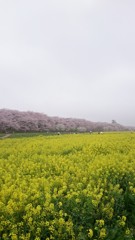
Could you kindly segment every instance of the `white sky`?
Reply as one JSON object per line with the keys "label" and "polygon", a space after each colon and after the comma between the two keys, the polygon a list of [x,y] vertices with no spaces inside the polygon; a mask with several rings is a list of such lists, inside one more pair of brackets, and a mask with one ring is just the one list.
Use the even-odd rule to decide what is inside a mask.
{"label": "white sky", "polygon": [[26,111],[28,110],[42,112],[51,116],[71,117],[84,118],[93,121],[106,121],[110,122],[113,119],[122,124],[135,126],[135,0],[41,0],[0,0],[0,108],[16,109]]}

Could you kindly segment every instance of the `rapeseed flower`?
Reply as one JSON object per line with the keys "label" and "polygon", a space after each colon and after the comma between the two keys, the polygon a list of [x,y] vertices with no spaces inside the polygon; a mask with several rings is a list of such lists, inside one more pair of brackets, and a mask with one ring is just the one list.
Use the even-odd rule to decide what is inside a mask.
{"label": "rapeseed flower", "polygon": [[102,228],[100,229],[99,238],[104,239],[106,236],[106,229],[104,228]]}
{"label": "rapeseed flower", "polygon": [[90,229],[88,231],[88,237],[91,238],[93,237],[93,231],[94,230]]}

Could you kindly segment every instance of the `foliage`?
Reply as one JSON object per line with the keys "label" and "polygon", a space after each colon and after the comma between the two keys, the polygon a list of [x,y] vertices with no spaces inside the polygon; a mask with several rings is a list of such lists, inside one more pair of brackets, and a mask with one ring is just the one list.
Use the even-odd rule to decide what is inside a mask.
{"label": "foliage", "polygon": [[31,112],[22,112],[14,110],[0,109],[0,132],[3,133],[11,133],[15,132],[20,133],[20,132],[25,133],[32,132],[47,132],[51,133],[56,132],[79,132],[100,131],[124,131],[128,129],[128,128],[116,123],[111,124],[107,123],[93,122],[82,119],[64,118],[54,117],[50,117],[46,115],[41,113]]}
{"label": "foliage", "polygon": [[95,239],[117,240],[124,239],[130,240],[135,239],[135,139],[135,135],[128,133],[107,133],[102,135],[94,134],[75,134],[55,136],[39,136],[31,138],[20,138],[4,139],[0,141],[0,239],[3,240],[52,240],[82,240]]}

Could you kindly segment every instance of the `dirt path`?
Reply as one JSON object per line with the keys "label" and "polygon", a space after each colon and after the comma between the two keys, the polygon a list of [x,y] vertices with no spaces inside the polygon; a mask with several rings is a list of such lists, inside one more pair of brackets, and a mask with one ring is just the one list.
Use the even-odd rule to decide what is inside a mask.
{"label": "dirt path", "polygon": [[4,136],[0,137],[0,139],[4,139],[10,137],[12,135],[10,134],[5,134]]}

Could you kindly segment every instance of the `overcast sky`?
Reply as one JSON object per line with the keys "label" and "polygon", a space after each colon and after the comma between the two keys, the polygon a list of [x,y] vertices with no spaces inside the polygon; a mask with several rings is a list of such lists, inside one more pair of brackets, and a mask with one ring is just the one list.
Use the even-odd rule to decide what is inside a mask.
{"label": "overcast sky", "polygon": [[0,108],[14,109],[24,111],[30,110],[44,113],[50,116],[54,116],[84,118],[93,121],[105,121],[109,122],[113,119],[122,124],[135,126],[135,0],[22,0],[0,0]]}

